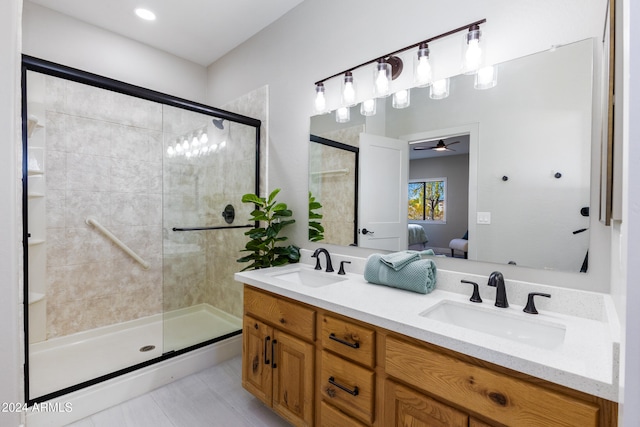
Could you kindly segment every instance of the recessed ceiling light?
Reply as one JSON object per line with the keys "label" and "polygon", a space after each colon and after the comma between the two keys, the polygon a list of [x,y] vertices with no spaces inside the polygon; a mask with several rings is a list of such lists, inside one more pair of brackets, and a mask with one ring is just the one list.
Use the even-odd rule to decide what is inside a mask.
{"label": "recessed ceiling light", "polygon": [[135,11],[136,15],[142,19],[150,21],[152,21],[156,19],[156,15],[154,13],[147,9],[141,8],[136,8]]}

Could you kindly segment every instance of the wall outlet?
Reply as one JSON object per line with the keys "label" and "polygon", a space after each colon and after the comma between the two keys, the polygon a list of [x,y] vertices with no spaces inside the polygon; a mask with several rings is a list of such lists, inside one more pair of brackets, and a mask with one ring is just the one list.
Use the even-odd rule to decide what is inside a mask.
{"label": "wall outlet", "polygon": [[491,224],[491,213],[489,212],[477,212],[477,224]]}

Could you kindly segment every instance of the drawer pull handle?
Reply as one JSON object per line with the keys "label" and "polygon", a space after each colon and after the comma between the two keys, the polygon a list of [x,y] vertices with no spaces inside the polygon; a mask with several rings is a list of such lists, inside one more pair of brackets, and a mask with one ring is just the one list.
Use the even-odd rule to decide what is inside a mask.
{"label": "drawer pull handle", "polygon": [[268,356],[268,344],[271,339],[270,336],[266,336],[268,337],[265,337],[264,348],[264,364],[268,364],[267,365],[271,363]]}
{"label": "drawer pull handle", "polygon": [[330,376],[328,380],[330,384],[331,384],[348,393],[354,396],[356,396],[359,394],[359,390],[357,386],[355,386],[353,390],[352,390],[347,387],[340,384],[336,382],[333,376]]}
{"label": "drawer pull handle", "polygon": [[330,339],[338,342],[342,344],[350,347],[356,349],[358,349],[360,345],[359,346],[359,342],[351,343],[347,341],[341,339],[337,337],[336,336],[333,332],[329,336]]}
{"label": "drawer pull handle", "polygon": [[273,368],[277,368],[276,362],[275,359],[275,345],[277,344],[277,340],[274,339],[272,342],[271,351],[271,359],[272,359],[271,363],[271,367]]}

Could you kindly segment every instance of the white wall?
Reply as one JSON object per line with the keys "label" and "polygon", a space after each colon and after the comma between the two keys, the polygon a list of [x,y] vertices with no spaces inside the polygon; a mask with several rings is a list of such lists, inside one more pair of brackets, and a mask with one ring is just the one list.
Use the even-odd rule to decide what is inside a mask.
{"label": "white wall", "polygon": [[35,4],[25,1],[24,5],[23,32],[23,53],[29,55],[150,89],[198,102],[205,102],[206,72],[204,67],[176,57],[170,54],[131,40]]}
{"label": "white wall", "polygon": [[[21,205],[19,187],[21,172],[19,166],[21,140],[20,115],[20,32],[21,0],[5,0],[0,3],[0,148],[4,154],[0,158],[0,235],[0,365],[2,368],[2,380],[0,384],[0,402],[20,402],[23,398],[21,379],[22,358],[19,340],[23,326],[21,320],[21,260],[22,252],[17,250],[21,242],[21,219],[19,215]],[[12,426],[19,424],[19,414],[1,412],[0,417],[0,425]]]}
{"label": "white wall", "polygon": [[[553,45],[564,44],[591,37],[601,37],[607,0],[590,1],[588,8],[581,0],[523,2],[458,0],[453,9],[450,2],[406,0],[391,3],[381,0],[354,0],[347,2],[336,0],[307,0],[278,21],[209,67],[208,103],[216,105],[262,85],[269,84],[271,93],[270,114],[269,188],[282,187],[281,198],[300,214],[291,234],[293,243],[308,249],[318,246],[306,241],[306,206],[309,117],[314,114],[313,107],[314,82],[365,61],[485,17],[488,21],[482,28],[489,39],[491,56],[494,61],[502,61],[547,49]],[[505,266],[500,267],[507,277],[571,287],[581,287],[587,279],[576,273],[559,273]],[[489,274],[496,265],[444,259],[440,266],[482,274]],[[363,248],[329,248],[335,251],[359,255],[369,254]],[[460,35],[453,38],[455,57],[460,58]],[[604,241],[592,243],[608,245],[608,236],[604,236]],[[594,286],[603,286],[601,280]]]}
{"label": "white wall", "polygon": [[624,12],[617,24],[622,30],[618,34],[622,42],[622,49],[615,54],[621,56],[620,67],[620,81],[624,87],[623,91],[616,90],[616,105],[622,104],[622,135],[617,135],[617,143],[622,143],[623,157],[623,221],[615,225],[612,241],[613,262],[612,267],[614,283],[613,291],[621,316],[623,335],[621,374],[621,401],[620,425],[627,427],[636,427],[640,419],[640,334],[640,312],[637,308],[637,304],[640,299],[640,267],[638,260],[640,253],[640,170],[637,166],[640,162],[640,125],[636,118],[640,116],[640,85],[637,80],[630,77],[640,74],[640,4],[634,0],[624,0],[615,4]]}

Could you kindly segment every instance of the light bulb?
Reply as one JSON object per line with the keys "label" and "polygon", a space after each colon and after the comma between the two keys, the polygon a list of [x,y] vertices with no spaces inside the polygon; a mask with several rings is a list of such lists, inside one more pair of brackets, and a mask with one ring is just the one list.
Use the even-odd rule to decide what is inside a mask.
{"label": "light bulb", "polygon": [[188,139],[185,139],[182,144],[182,146],[183,150],[187,151],[189,148],[189,144],[187,140]]}
{"label": "light bulb", "polygon": [[465,55],[466,66],[467,70],[477,70],[480,64],[481,59],[482,55],[482,50],[479,44],[479,39],[469,41],[467,49]]}
{"label": "light bulb", "polygon": [[395,108],[400,109],[408,107],[410,104],[410,90],[401,90],[394,93],[392,100],[392,107]]}
{"label": "light bulb", "polygon": [[208,137],[206,132],[202,134],[200,138],[200,143],[202,144],[206,144],[208,141]]}
{"label": "light bulb", "polygon": [[376,114],[376,100],[374,99],[370,99],[363,101],[361,104],[360,113],[365,116],[372,116]]}
{"label": "light bulb", "polygon": [[316,86],[315,109],[316,113],[324,113],[326,110],[326,101],[324,91],[325,91],[323,83],[318,83]]}
{"label": "light bulb", "polygon": [[350,109],[347,107],[341,107],[336,110],[336,121],[339,123],[345,123],[350,121]]}
{"label": "light bulb", "polygon": [[355,105],[356,101],[356,93],[355,86],[352,73],[349,71],[345,73],[345,77],[343,82],[342,99],[343,105],[348,106]]}
{"label": "light bulb", "polygon": [[494,88],[497,84],[497,68],[493,66],[488,66],[479,69],[475,76],[474,88],[480,90]]}
{"label": "light bulb", "polygon": [[390,94],[391,68],[391,64],[388,63],[381,59],[377,62],[374,72],[374,97],[385,97]]}
{"label": "light bulb", "polygon": [[173,157],[175,155],[175,151],[173,147],[171,146],[170,145],[167,149],[167,154],[169,157]]}
{"label": "light bulb", "polygon": [[180,143],[176,143],[175,150],[178,154],[182,152],[183,150],[183,148],[181,144]]}
{"label": "light bulb", "polygon": [[191,144],[192,147],[197,147],[199,145],[199,141],[197,137],[194,134]]}
{"label": "light bulb", "polygon": [[427,43],[422,43],[419,47],[415,61],[415,67],[414,78],[416,86],[420,87],[424,87],[429,86],[432,82],[432,70],[429,58],[429,49]]}
{"label": "light bulb", "polygon": [[449,96],[449,78],[434,81],[430,88],[430,99],[443,99]]}
{"label": "light bulb", "polygon": [[226,140],[224,140],[220,142],[219,147],[221,149],[225,147],[226,145]]}

